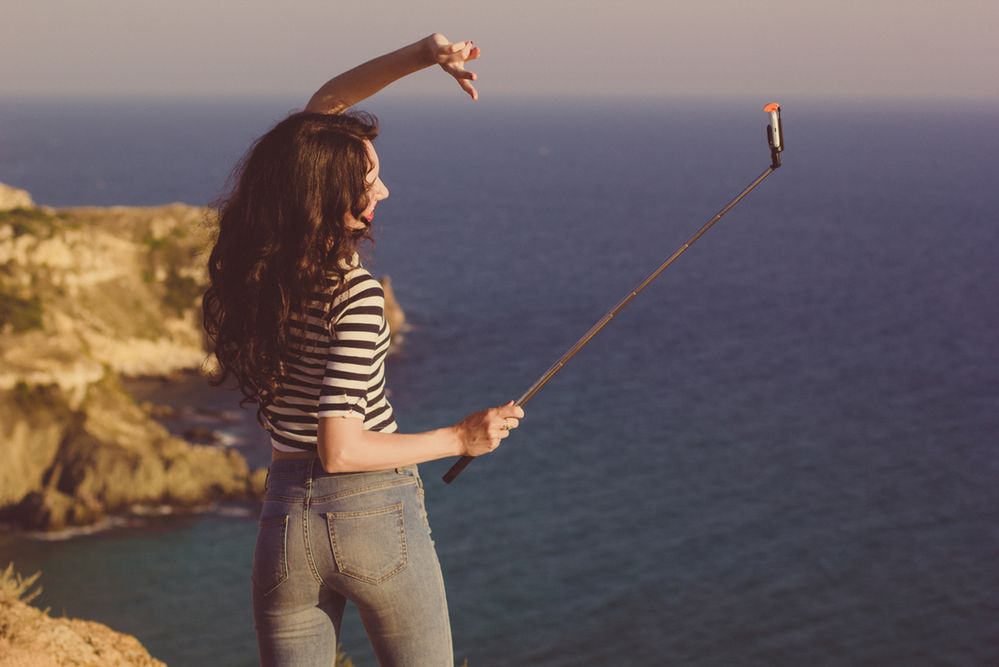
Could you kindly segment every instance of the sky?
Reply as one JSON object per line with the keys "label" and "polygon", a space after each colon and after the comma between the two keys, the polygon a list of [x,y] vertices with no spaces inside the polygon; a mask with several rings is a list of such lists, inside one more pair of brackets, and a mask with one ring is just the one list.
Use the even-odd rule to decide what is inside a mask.
{"label": "sky", "polygon": [[[691,96],[961,98],[999,100],[999,0],[624,0],[595,2],[559,0],[337,0],[5,0],[0,25],[0,96],[53,95],[62,96],[309,95],[329,78],[361,62],[439,31],[452,40],[474,39],[483,55],[471,68],[479,75],[479,95],[551,95],[683,97]],[[429,68],[391,86],[395,94],[462,93],[438,68]]]}

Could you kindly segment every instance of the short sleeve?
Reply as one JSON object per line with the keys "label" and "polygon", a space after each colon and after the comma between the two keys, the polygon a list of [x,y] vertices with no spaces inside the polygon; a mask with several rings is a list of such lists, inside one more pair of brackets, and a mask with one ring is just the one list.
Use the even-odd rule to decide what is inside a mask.
{"label": "short sleeve", "polygon": [[365,419],[366,415],[368,386],[374,370],[374,359],[378,344],[379,335],[384,325],[384,294],[380,284],[365,272],[363,276],[349,281],[347,292],[336,300],[330,314],[330,327],[331,331],[317,413],[318,417],[344,417]]}

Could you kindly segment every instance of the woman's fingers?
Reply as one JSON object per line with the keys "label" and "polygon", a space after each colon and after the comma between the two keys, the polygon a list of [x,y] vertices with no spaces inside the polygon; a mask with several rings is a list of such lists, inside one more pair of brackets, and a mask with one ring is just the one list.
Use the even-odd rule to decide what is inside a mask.
{"label": "woman's fingers", "polygon": [[470,40],[445,44],[438,43],[438,62],[443,69],[456,79],[462,89],[471,96],[473,100],[478,100],[477,89],[469,82],[477,80],[477,75],[473,72],[465,70],[464,65],[467,61],[477,59],[481,54],[481,50]]}
{"label": "woman's fingers", "polygon": [[481,49],[469,40],[468,42],[464,43],[464,47],[452,52],[456,55],[460,53],[461,60],[466,62],[470,60],[474,60],[480,57],[481,53]]}
{"label": "woman's fingers", "polygon": [[513,400],[506,404],[497,408],[501,417],[512,417],[518,419],[522,419],[525,415],[523,408],[515,404]]}
{"label": "woman's fingers", "polygon": [[447,72],[460,82],[462,80],[476,80],[477,76],[473,71],[466,70],[462,67],[448,65],[443,67]]}
{"label": "woman's fingers", "polygon": [[445,67],[446,71],[454,77],[458,83],[460,87],[464,90],[471,96],[473,100],[477,100],[478,95],[476,90],[471,81],[477,79],[476,75],[472,72],[468,72],[462,69],[453,69],[449,67]]}
{"label": "woman's fingers", "polygon": [[474,102],[478,99],[478,95],[477,91],[472,84],[465,79],[461,79],[459,82],[460,87],[468,93],[472,98]]}
{"label": "woman's fingers", "polygon": [[511,431],[519,427],[520,421],[524,416],[524,410],[513,401],[509,401],[507,404],[486,409],[468,416],[457,425],[459,436],[463,442],[463,447],[466,455],[477,456],[494,450],[500,445],[501,441],[509,437]]}
{"label": "woman's fingers", "polygon": [[467,60],[477,58],[480,53],[480,48],[471,40],[467,40],[462,42],[457,42],[451,45],[450,52],[453,54],[461,53],[463,59]]}
{"label": "woman's fingers", "polygon": [[511,431],[515,429],[519,426],[519,421],[511,417],[508,417],[500,424],[499,429],[507,432]]}
{"label": "woman's fingers", "polygon": [[522,409],[511,402],[506,405],[491,409],[488,411],[487,427],[490,431],[494,430],[508,432],[519,426],[520,420],[524,413]]}
{"label": "woman's fingers", "polygon": [[507,433],[510,431],[519,427],[520,420],[524,415],[523,409],[515,405],[512,401],[505,405],[495,409],[495,415],[494,424],[498,424],[498,428]]}
{"label": "woman's fingers", "polygon": [[464,61],[478,58],[481,54],[481,49],[470,40],[439,45],[437,58],[440,63],[449,62]]}
{"label": "woman's fingers", "polygon": [[475,97],[474,92],[474,87],[467,82],[474,81],[478,78],[476,73],[465,69],[460,63],[456,64],[442,64],[442,68],[450,75],[457,80],[460,86]]}

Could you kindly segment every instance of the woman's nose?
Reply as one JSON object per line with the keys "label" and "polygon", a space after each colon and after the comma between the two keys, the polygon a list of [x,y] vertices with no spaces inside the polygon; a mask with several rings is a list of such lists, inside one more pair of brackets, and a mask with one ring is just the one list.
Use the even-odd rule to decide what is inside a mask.
{"label": "woman's nose", "polygon": [[380,199],[387,199],[389,196],[389,190],[383,182],[379,180],[380,185],[381,189]]}

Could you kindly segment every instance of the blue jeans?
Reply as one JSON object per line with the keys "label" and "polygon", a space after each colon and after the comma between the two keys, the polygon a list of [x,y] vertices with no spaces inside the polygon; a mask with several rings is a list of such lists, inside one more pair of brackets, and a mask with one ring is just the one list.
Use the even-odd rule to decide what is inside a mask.
{"label": "blue jeans", "polygon": [[416,465],[376,472],[330,474],[323,471],[317,459],[284,459],[271,462],[254,552],[251,578],[254,616],[261,666],[332,667],[346,600],[352,601],[356,606],[381,666],[420,667],[453,667],[453,648],[444,585],[424,506],[423,487]]}

